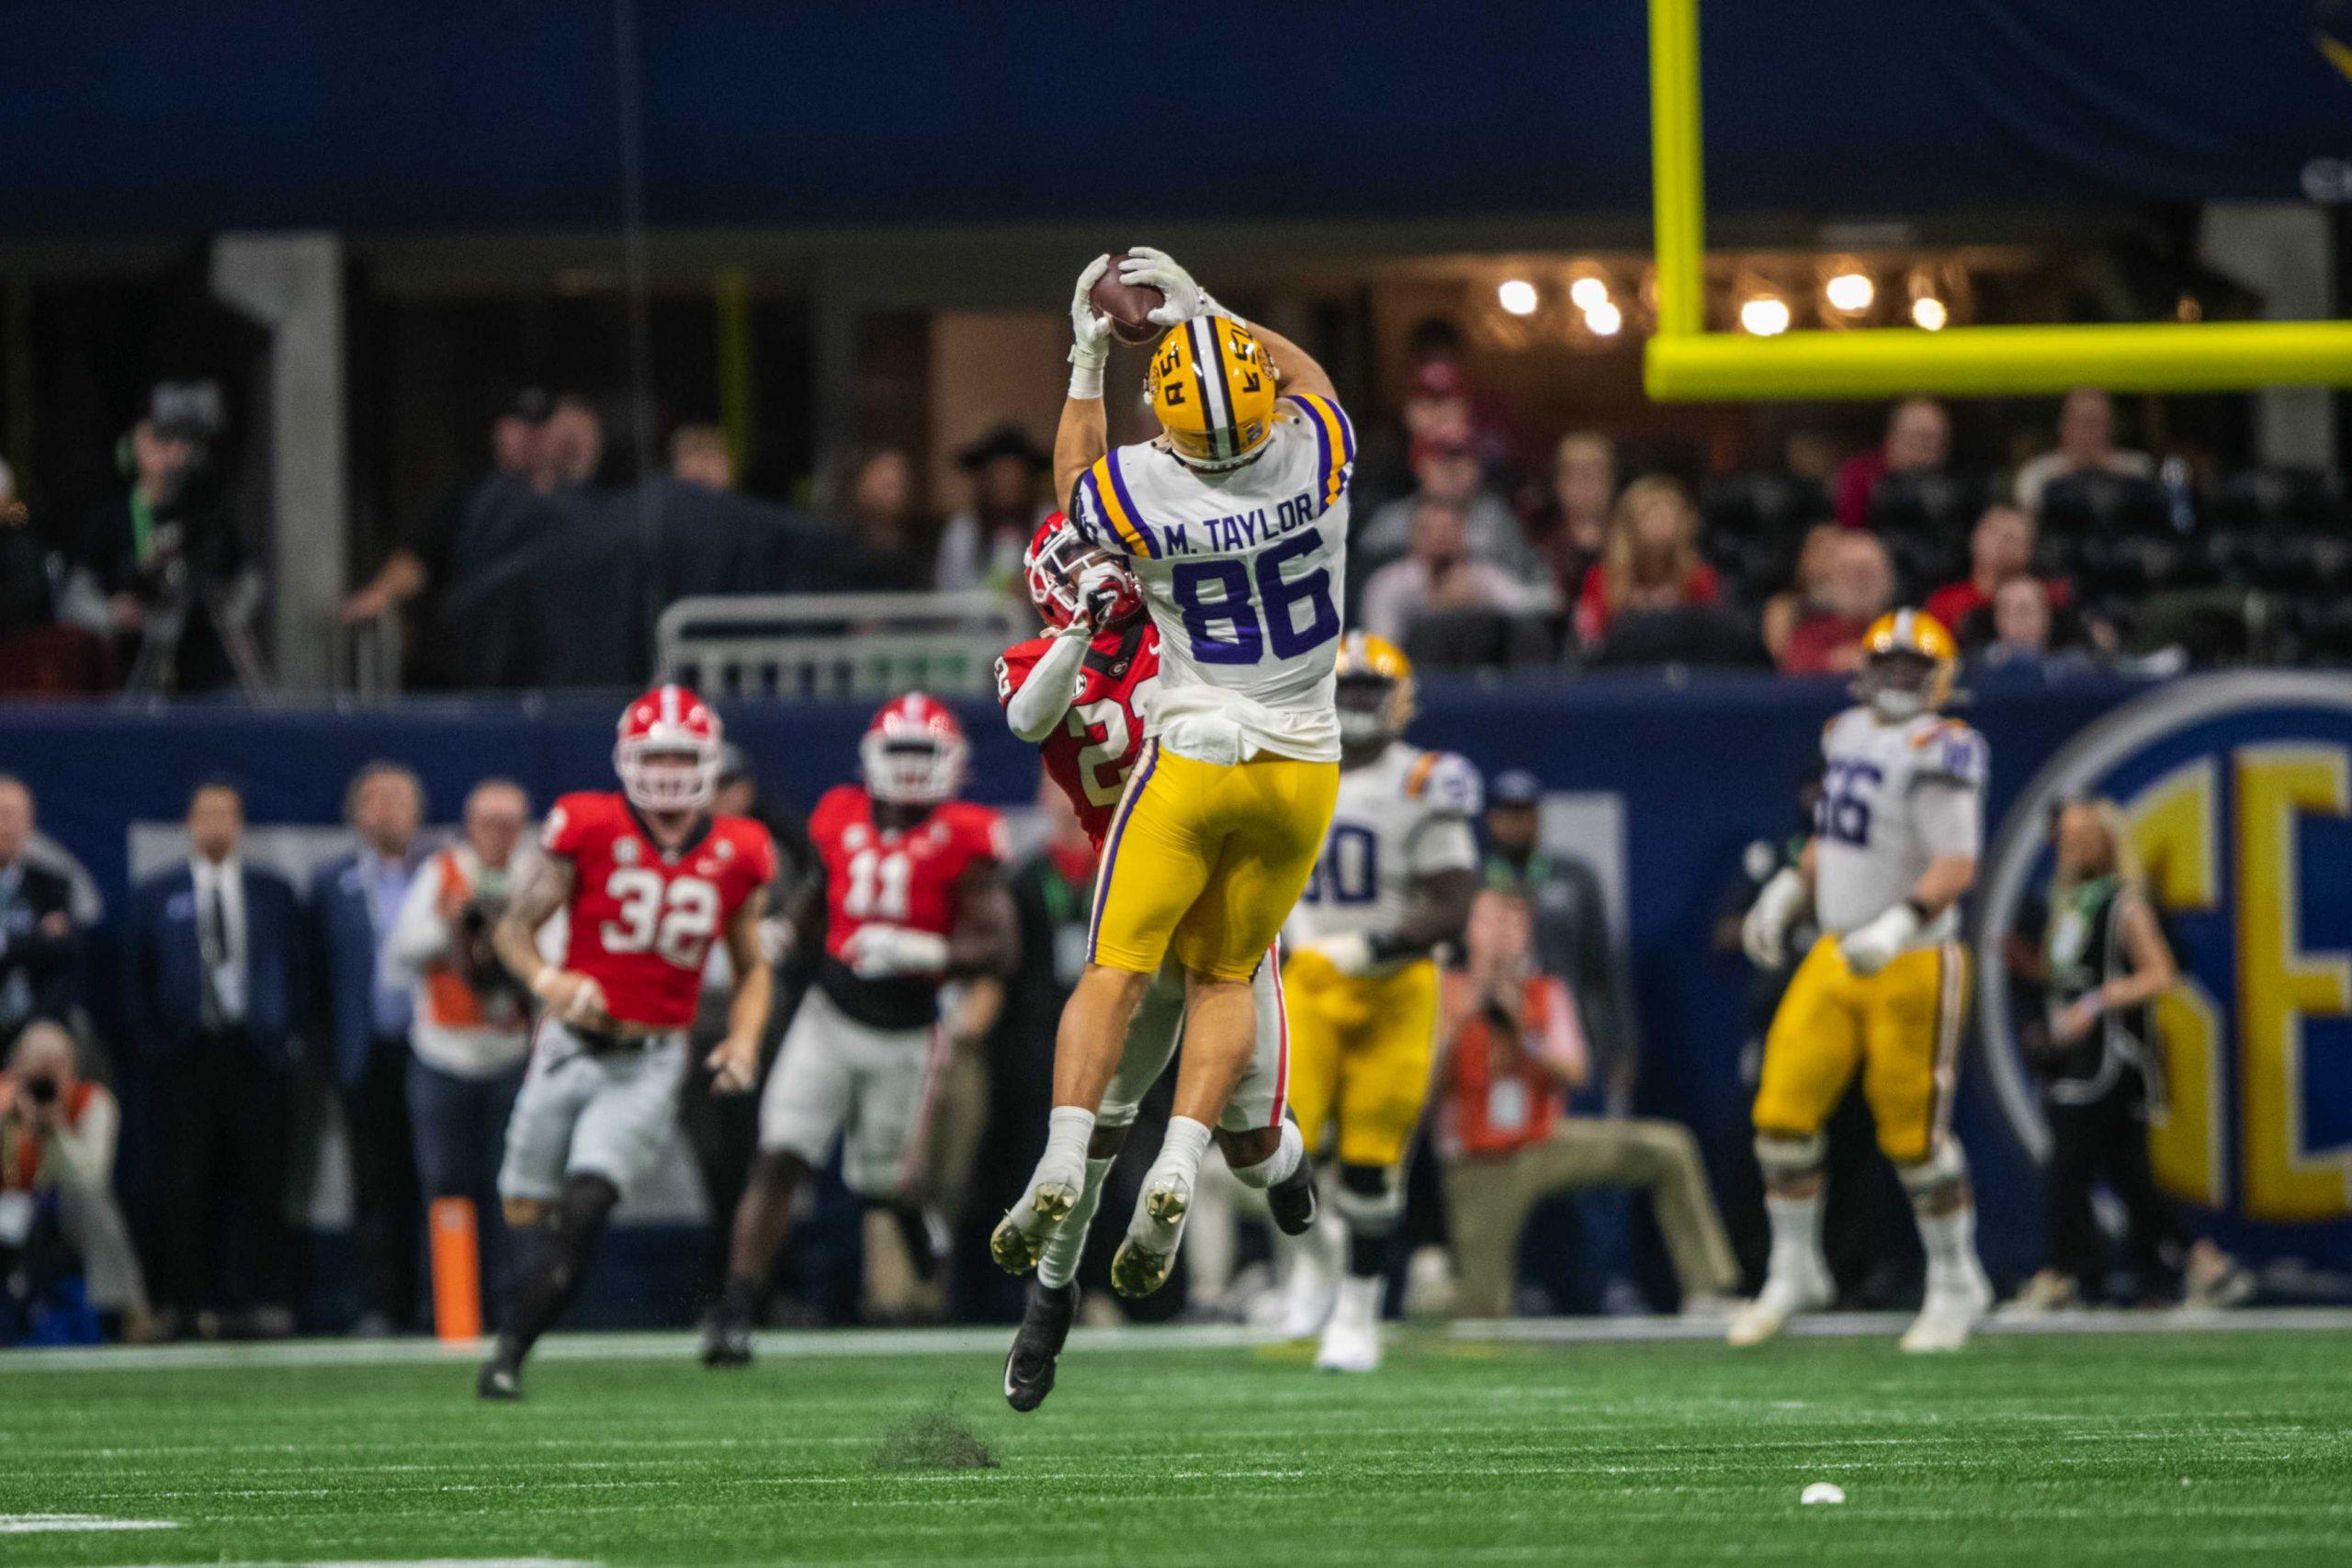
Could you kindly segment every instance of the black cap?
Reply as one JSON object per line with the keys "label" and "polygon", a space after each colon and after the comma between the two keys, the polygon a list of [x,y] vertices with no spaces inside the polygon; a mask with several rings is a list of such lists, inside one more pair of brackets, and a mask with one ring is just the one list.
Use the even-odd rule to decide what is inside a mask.
{"label": "black cap", "polygon": [[1512,769],[1496,775],[1489,785],[1488,795],[1491,805],[1504,807],[1535,807],[1541,804],[1544,792],[1542,783],[1533,773],[1521,769]]}
{"label": "black cap", "polygon": [[975,470],[999,459],[1009,458],[1018,459],[1041,471],[1050,468],[1052,462],[1050,455],[1034,444],[1024,430],[1017,424],[1009,423],[995,428],[978,441],[958,452],[956,461],[967,471]]}

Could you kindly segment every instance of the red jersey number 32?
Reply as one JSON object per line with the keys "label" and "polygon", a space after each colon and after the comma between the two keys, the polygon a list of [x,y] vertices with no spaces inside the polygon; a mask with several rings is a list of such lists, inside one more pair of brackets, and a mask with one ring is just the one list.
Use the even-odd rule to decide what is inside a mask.
{"label": "red jersey number 32", "polygon": [[619,905],[616,919],[604,921],[599,932],[605,950],[616,955],[650,951],[678,967],[699,972],[718,927],[720,905],[719,890],[711,883],[693,876],[666,879],[645,866],[621,866],[611,871],[605,892]]}

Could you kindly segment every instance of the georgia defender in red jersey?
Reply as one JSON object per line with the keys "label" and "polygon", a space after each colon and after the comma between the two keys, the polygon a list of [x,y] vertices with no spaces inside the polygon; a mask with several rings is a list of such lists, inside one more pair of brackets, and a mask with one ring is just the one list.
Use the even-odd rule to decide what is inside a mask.
{"label": "georgia defender in red jersey", "polygon": [[1015,962],[1016,919],[1003,880],[1004,829],[995,811],[958,799],[968,747],[960,724],[947,708],[918,692],[897,699],[878,711],[860,746],[864,784],[841,784],[820,798],[808,827],[821,866],[793,896],[781,921],[786,943],[823,947],[817,978],[792,1021],[761,1100],[759,1154],[733,1222],[728,1281],[705,1326],[704,1361],[714,1368],[748,1364],[757,1297],[788,1227],[796,1190],[842,1139],[844,1183],[870,1205],[897,1217],[921,1269],[934,1248],[910,1191],[932,1084],[944,1058],[939,992],[945,981],[1008,973]]}
{"label": "georgia defender in red jersey", "polygon": [[[674,1114],[705,960],[715,942],[727,942],[735,977],[727,1035],[709,1058],[720,1089],[741,1093],[754,1080],[772,981],[758,934],[776,852],[765,827],[745,818],[709,815],[723,749],[718,717],[695,694],[671,684],[647,693],[623,711],[614,757],[624,791],[565,795],[543,823],[541,864],[493,930],[498,956],[542,1003],[531,1064],[510,1121],[499,1188],[510,1225],[546,1228],[541,1247],[517,1282],[504,1330],[477,1384],[483,1398],[519,1398],[521,1363],[533,1343],[564,1312],[585,1274],[612,1209],[656,1156]],[[548,964],[537,951],[538,931],[560,909],[569,910],[567,947],[561,964]]]}
{"label": "georgia defender in red jersey", "polygon": [[[1099,854],[1143,745],[1159,667],[1159,638],[1125,567],[1083,540],[1058,512],[1038,527],[1023,559],[1029,592],[1050,632],[1008,649],[996,666],[998,694],[1013,733],[1040,746],[1046,772],[1071,802]],[[1015,1410],[1034,1410],[1048,1394],[1077,1303],[1076,1272],[1105,1177],[1126,1139],[1144,1096],[1172,1058],[1182,1032],[1185,990],[1182,966],[1170,959],[1138,1003],[1088,1142],[1085,1181],[1065,1216],[1035,1239],[1009,1218],[991,1239],[999,1262],[1017,1274],[1035,1266],[1022,1323],[1005,1366],[1004,1393]],[[1288,1234],[1303,1233],[1313,1221],[1317,1196],[1298,1134],[1285,1115],[1288,1035],[1277,961],[1261,964],[1252,982],[1258,1024],[1256,1047],[1214,1134],[1236,1178],[1266,1190],[1276,1223]]]}

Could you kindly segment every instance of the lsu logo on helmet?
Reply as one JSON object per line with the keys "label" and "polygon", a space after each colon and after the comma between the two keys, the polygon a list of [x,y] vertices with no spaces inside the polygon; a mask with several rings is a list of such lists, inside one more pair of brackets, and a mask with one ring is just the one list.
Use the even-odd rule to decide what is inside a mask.
{"label": "lsu logo on helmet", "polygon": [[1274,375],[1255,335],[1244,322],[1224,317],[1201,315],[1170,329],[1154,351],[1146,379],[1148,400],[1172,453],[1191,467],[1214,470],[1236,467],[1254,457],[1271,434],[1277,396]]}
{"label": "lsu logo on helmet", "polygon": [[1343,740],[1355,744],[1396,738],[1405,730],[1417,711],[1417,690],[1411,661],[1402,650],[1383,637],[1359,630],[1345,634],[1336,658],[1334,671],[1338,690],[1337,710]]}
{"label": "lsu logo on helmet", "polygon": [[1943,707],[1951,701],[1958,655],[1956,640],[1939,620],[1922,611],[1901,609],[1882,615],[1870,626],[1863,638],[1864,670],[1856,686],[1856,695],[1890,719],[1901,719]]}

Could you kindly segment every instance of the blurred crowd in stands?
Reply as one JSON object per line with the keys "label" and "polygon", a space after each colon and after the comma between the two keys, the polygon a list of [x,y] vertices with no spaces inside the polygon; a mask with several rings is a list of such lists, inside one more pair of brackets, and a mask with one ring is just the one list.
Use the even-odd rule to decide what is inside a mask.
{"label": "blurred crowd in stands", "polygon": [[[1890,604],[1925,603],[1951,626],[1978,670],[2042,680],[2103,663],[2159,671],[2230,662],[2328,663],[2352,659],[2352,534],[2336,475],[2301,468],[2219,468],[2202,455],[2134,450],[2109,394],[2086,386],[2065,396],[2050,432],[2012,432],[2004,447],[2033,453],[2006,470],[1962,462],[1945,406],[1914,398],[1887,409],[1882,440],[1842,459],[1827,440],[1793,438],[1771,468],[1638,471],[1606,431],[1532,436],[1471,382],[1456,334],[1438,321],[1416,332],[1391,418],[1363,414],[1350,586],[1352,615],[1431,669],[1691,665],[1836,673],[1852,668],[1861,627]],[[960,493],[927,499],[920,455],[893,446],[843,450],[789,503],[743,495],[727,433],[710,424],[674,427],[660,471],[615,486],[600,401],[534,389],[516,393],[489,424],[486,469],[421,512],[342,606],[347,623],[404,617],[412,683],[469,689],[635,684],[649,673],[653,621],[677,597],[712,592],[1000,592],[1017,604],[1020,550],[1052,499],[1042,434],[1006,424],[956,454]],[[252,626],[264,592],[249,528],[209,457],[224,419],[211,383],[167,383],[121,441],[121,486],[70,530],[33,529],[0,468],[0,691],[204,691],[266,682]]]}

